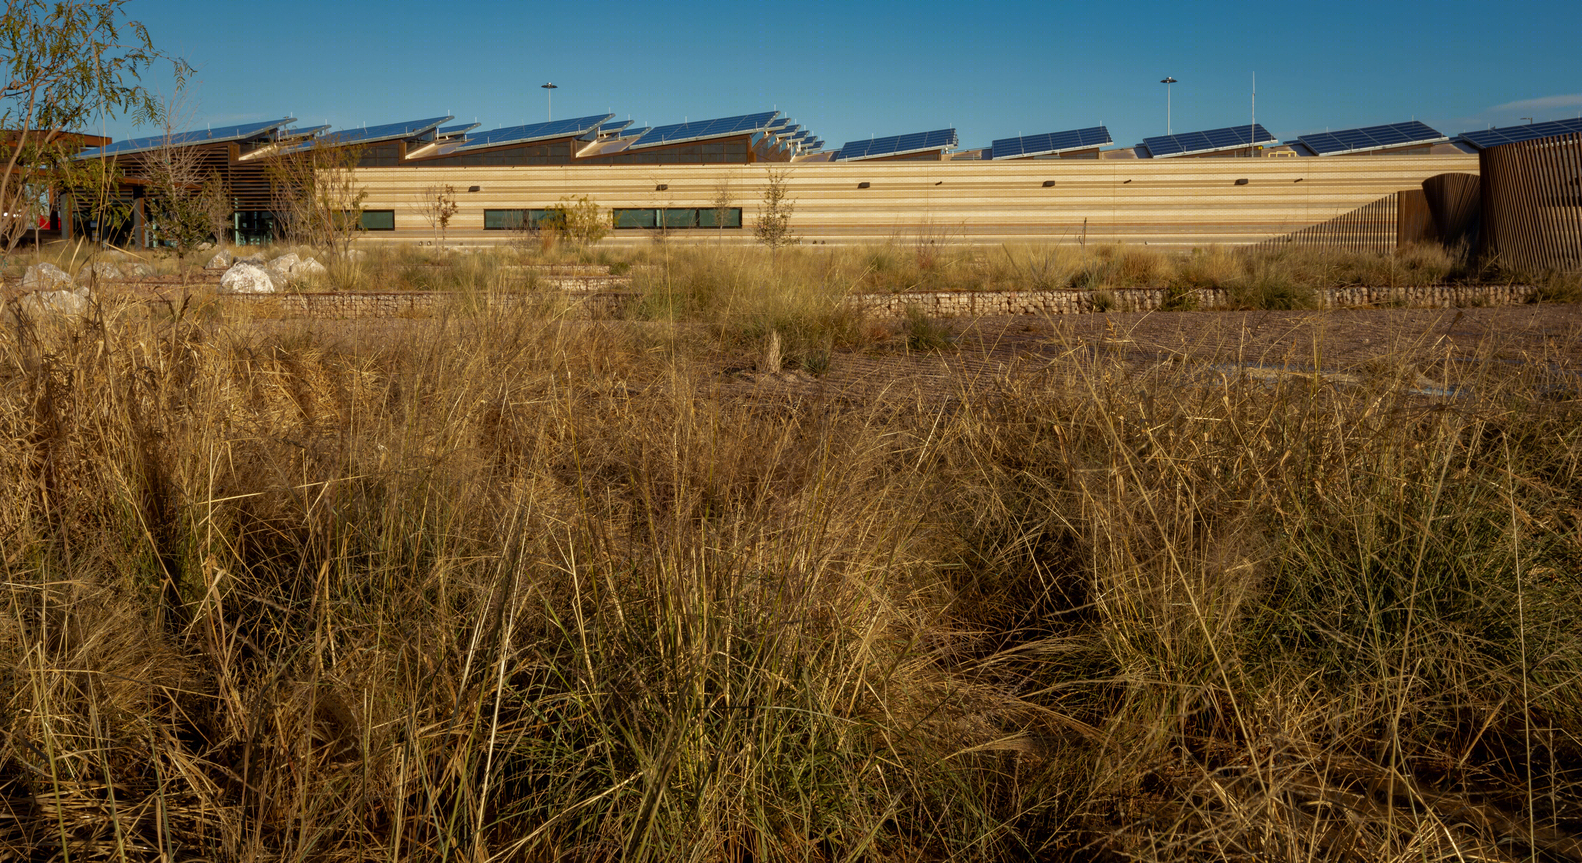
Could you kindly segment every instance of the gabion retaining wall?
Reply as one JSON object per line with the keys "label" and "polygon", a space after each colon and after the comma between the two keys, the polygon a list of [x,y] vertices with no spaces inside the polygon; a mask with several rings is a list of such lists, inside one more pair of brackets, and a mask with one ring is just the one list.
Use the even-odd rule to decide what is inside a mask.
{"label": "gabion retaining wall", "polygon": [[[1126,311],[1158,310],[1168,299],[1164,289],[1123,289],[1104,292],[1056,291],[919,292],[888,294],[860,294],[849,297],[848,302],[878,316],[902,316],[914,307],[933,317],[1091,313],[1103,310]],[[252,309],[258,316],[327,319],[428,317],[457,302],[464,307],[469,301],[449,292],[323,293],[256,295],[221,295],[222,302]],[[1526,285],[1453,286],[1411,287],[1344,287],[1314,290],[1313,294],[1321,308],[1407,307],[1438,308],[1527,304],[1535,299],[1537,288]],[[635,296],[626,292],[579,292],[547,295],[548,302],[563,302],[581,315],[605,317],[618,315]],[[493,294],[471,301],[491,310],[506,310],[547,301],[545,294]],[[1230,293],[1223,289],[1197,289],[1190,292],[1198,310],[1228,309],[1232,306]]]}

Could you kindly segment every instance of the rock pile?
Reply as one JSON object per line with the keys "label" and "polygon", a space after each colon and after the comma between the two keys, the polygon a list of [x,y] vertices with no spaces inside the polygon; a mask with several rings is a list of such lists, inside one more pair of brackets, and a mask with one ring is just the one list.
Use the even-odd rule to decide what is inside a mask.
{"label": "rock pile", "polygon": [[[292,283],[320,276],[327,272],[327,268],[311,257],[304,259],[294,253],[287,253],[266,262],[262,255],[255,254],[246,258],[235,259],[222,278],[220,289],[221,293],[273,293]],[[215,260],[221,260],[217,254]]]}

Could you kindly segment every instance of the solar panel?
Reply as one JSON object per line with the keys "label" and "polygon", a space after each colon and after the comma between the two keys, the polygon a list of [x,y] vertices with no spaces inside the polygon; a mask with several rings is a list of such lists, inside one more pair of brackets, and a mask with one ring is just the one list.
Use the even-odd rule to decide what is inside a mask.
{"label": "solar panel", "polygon": [[170,145],[183,146],[244,140],[267,134],[288,123],[295,122],[295,118],[283,118],[272,121],[214,128],[198,131],[164,134],[114,142],[103,147],[82,151],[75,158],[79,160],[104,156],[124,155],[157,149]]}
{"label": "solar panel", "polygon": [[773,111],[747,115],[677,124],[651,128],[627,149],[635,149],[687,142],[711,138],[765,131],[772,126],[779,112]]}
{"label": "solar panel", "polygon": [[598,131],[600,135],[608,135],[621,132],[631,126],[635,122],[629,119],[612,124],[600,124]]}
{"label": "solar panel", "polygon": [[926,132],[848,142],[835,154],[834,160],[844,161],[873,158],[955,147],[958,143],[957,131],[953,128]]}
{"label": "solar panel", "polygon": [[626,138],[629,137],[639,137],[650,131],[652,127],[640,127],[635,129],[626,129],[621,132],[620,137]]}
{"label": "solar panel", "polygon": [[1446,136],[1418,121],[1407,122],[1299,136],[1297,140],[1319,155],[1326,155],[1362,151],[1409,144],[1446,140]]}
{"label": "solar panel", "polygon": [[1582,119],[1573,118],[1555,121],[1463,133],[1460,138],[1478,149],[1485,149],[1503,144],[1519,142],[1568,133],[1582,133]]}
{"label": "solar panel", "polygon": [[328,143],[339,146],[372,143],[385,140],[417,137],[438,128],[440,124],[455,118],[449,115],[433,118],[342,130],[326,135],[325,139]]}
{"label": "solar panel", "polygon": [[317,125],[319,126],[285,129],[279,130],[277,137],[282,140],[291,140],[300,139],[316,135],[331,128],[331,125]]}
{"label": "solar panel", "polygon": [[478,127],[480,123],[475,123],[464,124],[438,128],[436,134],[441,137],[452,137],[463,134]]}
{"label": "solar panel", "polygon": [[1276,139],[1260,124],[1245,124],[1240,126],[1163,136],[1145,138],[1143,144],[1152,156],[1156,158],[1245,147],[1260,143],[1275,143]]}
{"label": "solar panel", "polygon": [[595,129],[603,122],[612,118],[612,113],[563,120],[509,127],[492,130],[471,136],[462,150],[468,150],[541,140],[582,136]]}
{"label": "solar panel", "polygon": [[1082,129],[996,140],[991,143],[992,158],[1012,158],[1045,155],[1075,149],[1083,149],[1111,144],[1113,141],[1105,125]]}

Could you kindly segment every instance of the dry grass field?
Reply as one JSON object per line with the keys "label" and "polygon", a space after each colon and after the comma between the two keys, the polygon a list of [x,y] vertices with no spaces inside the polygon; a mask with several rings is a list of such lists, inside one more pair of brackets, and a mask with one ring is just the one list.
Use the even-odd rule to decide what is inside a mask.
{"label": "dry grass field", "polygon": [[841,304],[855,274],[805,250],[741,257],[659,249],[630,320],[570,320],[556,306],[348,324],[251,320],[219,307],[104,299],[82,320],[10,322],[0,334],[0,552],[0,663],[0,860],[755,860],[1582,860],[1582,313],[1575,305],[1456,310],[1178,312],[970,321],[869,321]]}

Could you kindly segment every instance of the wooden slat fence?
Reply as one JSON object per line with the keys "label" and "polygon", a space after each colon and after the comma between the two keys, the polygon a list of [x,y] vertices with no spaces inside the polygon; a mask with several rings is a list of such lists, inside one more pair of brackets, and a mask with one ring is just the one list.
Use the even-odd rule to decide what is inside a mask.
{"label": "wooden slat fence", "polygon": [[1479,152],[1482,181],[1482,252],[1485,258],[1525,271],[1570,270],[1582,267],[1582,133],[1571,133],[1498,146]]}

